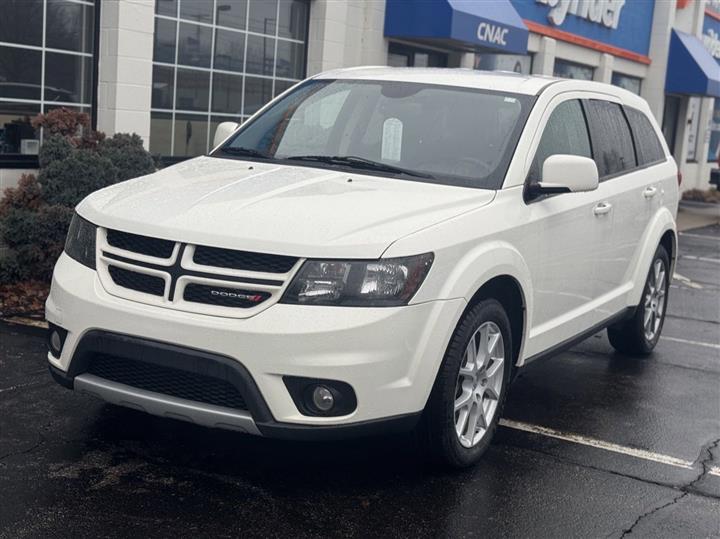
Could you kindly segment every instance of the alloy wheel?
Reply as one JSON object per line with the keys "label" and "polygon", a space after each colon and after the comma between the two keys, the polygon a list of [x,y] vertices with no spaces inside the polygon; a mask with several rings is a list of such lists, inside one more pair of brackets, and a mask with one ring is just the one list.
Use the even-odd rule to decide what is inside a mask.
{"label": "alloy wheel", "polygon": [[666,286],[667,274],[662,260],[658,259],[654,262],[652,270],[648,278],[648,283],[644,300],[644,326],[645,338],[650,342],[654,341],[660,329],[665,310],[666,296]]}
{"label": "alloy wheel", "polygon": [[488,321],[482,324],[471,337],[463,355],[456,385],[454,407],[455,430],[462,447],[471,448],[478,444],[491,424],[497,411],[503,383],[504,373],[505,351],[503,336],[497,324]]}

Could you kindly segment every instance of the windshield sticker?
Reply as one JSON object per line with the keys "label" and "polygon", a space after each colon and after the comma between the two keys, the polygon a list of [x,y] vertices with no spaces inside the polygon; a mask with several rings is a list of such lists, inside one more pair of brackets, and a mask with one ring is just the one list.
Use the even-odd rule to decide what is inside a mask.
{"label": "windshield sticker", "polygon": [[400,161],[401,159],[401,152],[403,125],[399,119],[395,118],[388,118],[383,124],[381,157],[383,160]]}

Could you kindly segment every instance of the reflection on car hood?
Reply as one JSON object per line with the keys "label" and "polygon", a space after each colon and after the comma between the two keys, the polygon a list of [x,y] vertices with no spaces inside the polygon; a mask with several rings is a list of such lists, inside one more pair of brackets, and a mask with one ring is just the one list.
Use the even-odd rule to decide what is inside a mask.
{"label": "reflection on car hood", "polygon": [[392,242],[404,236],[490,202],[494,196],[494,191],[447,186],[316,168],[206,157],[199,157],[165,169],[156,173],[118,184],[92,194],[78,206],[78,212],[87,219],[101,226],[172,240],[244,250],[293,255],[301,257],[328,257],[375,258],[380,256]]}

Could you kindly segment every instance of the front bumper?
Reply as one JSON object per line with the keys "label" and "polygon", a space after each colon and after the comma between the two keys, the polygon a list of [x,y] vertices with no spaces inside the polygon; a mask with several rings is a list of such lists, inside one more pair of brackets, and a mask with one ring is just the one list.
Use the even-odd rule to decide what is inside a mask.
{"label": "front bumper", "polygon": [[[404,427],[411,424],[424,407],[449,338],[465,306],[464,299],[430,302],[398,308],[355,308],[304,306],[277,304],[251,318],[235,319],[188,313],[143,304],[115,297],[104,290],[95,272],[79,264],[63,254],[57,264],[46,308],[47,321],[68,330],[60,358],[47,355],[55,376],[112,402],[142,409],[151,413],[184,419],[205,425],[231,428],[273,436],[307,437],[308,432],[321,437],[334,431],[366,433],[390,424]],[[127,339],[223,358],[247,373],[248,387],[248,400],[263,403],[250,408],[249,417],[229,418],[227,408],[219,410],[203,405],[198,409],[188,408],[198,403],[159,398],[157,392],[148,395],[127,386],[113,387],[77,369],[82,345],[97,334],[107,334]],[[357,408],[349,415],[337,417],[312,417],[301,414],[283,382],[283,375],[344,381],[352,386],[357,398]]]}

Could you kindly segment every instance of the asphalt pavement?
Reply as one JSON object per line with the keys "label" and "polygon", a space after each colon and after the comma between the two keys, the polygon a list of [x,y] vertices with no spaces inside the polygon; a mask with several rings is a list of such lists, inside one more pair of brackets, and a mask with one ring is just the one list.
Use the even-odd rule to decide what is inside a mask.
{"label": "asphalt pavement", "polygon": [[514,383],[498,436],[481,463],[473,469],[448,474],[425,463],[409,435],[329,443],[288,443],[203,428],[115,407],[66,390],[52,382],[46,368],[44,341],[37,331],[14,326],[0,326],[0,537],[255,537],[430,537],[489,536],[504,537],[720,537],[720,227],[716,226],[681,233],[681,250],[662,339],[651,358],[626,357],[613,352],[603,332],[566,353],[526,367]]}

